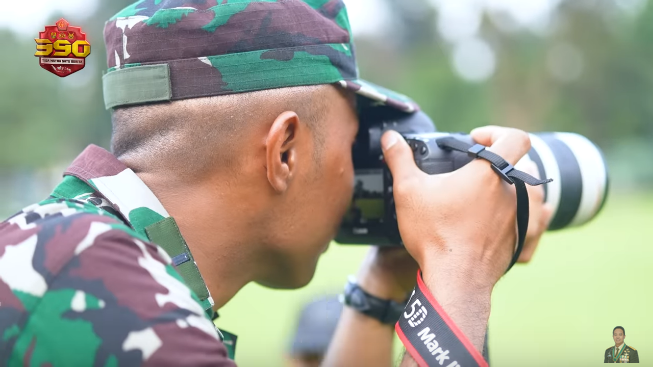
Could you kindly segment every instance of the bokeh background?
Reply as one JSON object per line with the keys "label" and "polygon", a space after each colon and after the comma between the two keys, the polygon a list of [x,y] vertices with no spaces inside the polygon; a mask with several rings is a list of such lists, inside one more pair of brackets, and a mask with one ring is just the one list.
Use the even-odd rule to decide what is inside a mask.
{"label": "bokeh background", "polygon": [[[495,288],[490,326],[490,353],[492,366],[590,366],[602,364],[603,352],[612,344],[611,331],[616,324],[626,327],[626,343],[638,349],[643,365],[653,366],[653,240],[653,2],[646,0],[345,0],[349,8],[362,77],[412,96],[433,119],[440,131],[467,131],[478,126],[492,124],[522,128],[529,131],[568,131],[583,134],[602,147],[610,167],[611,195],[598,219],[583,227],[546,234],[532,263],[515,267]],[[0,214],[4,217],[47,195],[71,160],[90,142],[108,148],[111,131],[109,113],[102,108],[101,77],[106,65],[102,36],[103,22],[132,1],[126,0],[33,0],[28,3],[3,0],[0,9],[0,36],[4,49],[0,62]],[[284,355],[302,304],[319,296],[340,292],[348,274],[354,274],[366,251],[364,247],[332,245],[321,262],[313,283],[298,291],[268,290],[253,284],[246,287],[221,312],[222,327],[239,335],[236,361],[242,366],[284,366]],[[37,33],[63,16],[73,25],[81,25],[93,47],[85,69],[62,80],[40,68],[34,55]]]}

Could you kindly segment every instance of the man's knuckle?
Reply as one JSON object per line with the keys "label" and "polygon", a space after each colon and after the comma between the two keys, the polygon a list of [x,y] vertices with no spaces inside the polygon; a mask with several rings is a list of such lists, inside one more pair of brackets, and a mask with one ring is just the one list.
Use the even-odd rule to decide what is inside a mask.
{"label": "man's knuckle", "polygon": [[513,133],[514,135],[514,139],[516,142],[520,147],[522,151],[529,151],[531,148],[531,144],[530,135],[526,132],[522,130],[514,129]]}
{"label": "man's knuckle", "polygon": [[415,189],[416,183],[414,178],[409,177],[404,179],[403,179],[399,182],[395,182],[394,187],[393,189],[395,194],[399,196],[405,196],[409,195],[413,193]]}

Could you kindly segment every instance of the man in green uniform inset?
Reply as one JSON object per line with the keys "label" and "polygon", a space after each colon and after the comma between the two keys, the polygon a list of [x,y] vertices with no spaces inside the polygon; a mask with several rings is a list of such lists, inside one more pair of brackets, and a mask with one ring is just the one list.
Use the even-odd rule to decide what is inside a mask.
{"label": "man in green uniform inset", "polygon": [[623,327],[618,326],[613,329],[613,338],[615,342],[615,346],[606,349],[604,356],[604,363],[639,363],[639,359],[637,350],[630,346],[625,345],[624,341],[625,337],[625,331]]}

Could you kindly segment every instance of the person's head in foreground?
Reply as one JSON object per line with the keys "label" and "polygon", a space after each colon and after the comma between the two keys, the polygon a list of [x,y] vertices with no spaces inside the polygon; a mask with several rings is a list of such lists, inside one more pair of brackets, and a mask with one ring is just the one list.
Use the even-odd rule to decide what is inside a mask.
{"label": "person's head in foreground", "polygon": [[305,305],[299,316],[287,359],[289,367],[315,367],[319,366],[325,356],[330,343],[333,337],[343,308],[342,304],[337,297],[324,297],[316,300]]}
{"label": "person's head in foreground", "polygon": [[112,150],[115,156],[136,172],[161,200],[168,211],[175,211],[182,231],[191,221],[194,228],[183,233],[205,256],[196,260],[200,268],[221,260],[225,252],[215,252],[216,242],[238,241],[237,261],[255,254],[256,260],[265,259],[246,276],[264,285],[279,288],[296,288],[307,284],[313,275],[318,258],[333,238],[351,200],[353,189],[352,147],[358,130],[359,114],[371,107],[412,112],[417,108],[407,98],[359,80],[346,8],[341,1],[253,1],[223,4],[219,1],[202,1],[182,11],[175,8],[180,1],[148,2],[127,8],[107,24],[105,33],[110,71],[104,79],[105,103],[112,109],[113,127]]}

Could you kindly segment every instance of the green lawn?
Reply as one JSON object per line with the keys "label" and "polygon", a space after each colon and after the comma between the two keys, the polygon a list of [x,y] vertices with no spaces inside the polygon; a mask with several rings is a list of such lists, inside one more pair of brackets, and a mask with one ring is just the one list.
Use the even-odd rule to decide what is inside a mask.
{"label": "green lawn", "polygon": [[[643,366],[653,366],[653,296],[649,282],[653,277],[653,195],[611,196],[599,218],[584,227],[546,234],[531,264],[516,267],[495,287],[490,324],[490,352],[492,366],[602,366],[603,352],[613,343],[611,333],[614,326],[620,325],[626,328],[626,343],[638,349]],[[323,257],[314,280],[308,287],[294,291],[269,290],[253,284],[246,287],[221,312],[221,327],[239,335],[236,361],[241,367],[284,366],[283,355],[294,327],[296,315],[303,303],[323,294],[340,292],[348,274],[355,273],[366,249],[362,247],[333,245]],[[397,352],[402,347],[396,342]]]}

